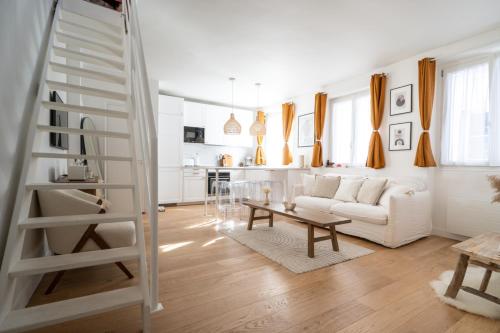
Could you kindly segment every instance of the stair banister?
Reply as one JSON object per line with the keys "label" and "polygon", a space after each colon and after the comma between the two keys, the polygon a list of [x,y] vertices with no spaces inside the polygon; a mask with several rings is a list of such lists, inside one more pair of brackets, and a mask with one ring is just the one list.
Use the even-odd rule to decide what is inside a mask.
{"label": "stair banister", "polygon": [[[138,117],[141,146],[143,154],[143,164],[145,179],[146,196],[148,200],[148,210],[149,220],[151,227],[150,237],[151,253],[151,262],[150,266],[151,274],[151,311],[161,310],[163,306],[159,303],[158,276],[158,150],[156,117],[154,113],[149,82],[143,48],[137,10],[138,6],[136,0],[123,0],[123,14],[128,34],[127,40],[129,44],[130,56],[130,66],[131,74],[136,80],[131,82],[132,95],[134,100],[136,115],[137,119]],[[139,84],[134,86],[134,81]]]}

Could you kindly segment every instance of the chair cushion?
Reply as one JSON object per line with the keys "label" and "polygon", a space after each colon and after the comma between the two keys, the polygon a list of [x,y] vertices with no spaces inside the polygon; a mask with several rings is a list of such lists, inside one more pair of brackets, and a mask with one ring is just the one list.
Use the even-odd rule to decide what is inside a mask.
{"label": "chair cushion", "polygon": [[341,177],[337,177],[333,176],[333,177],[317,175],[315,181],[311,195],[315,197],[329,198],[333,198],[338,188],[340,183]]}
{"label": "chair cushion", "polygon": [[350,178],[346,178],[342,177],[339,187],[333,199],[348,202],[357,202],[356,198],[359,190],[364,180],[365,179]]}
{"label": "chair cushion", "polygon": [[357,200],[359,203],[363,203],[372,205],[376,205],[384,189],[387,182],[387,178],[368,178],[362,184],[357,195]]}
{"label": "chair cushion", "polygon": [[387,209],[381,206],[375,206],[367,204],[355,203],[337,203],[332,206],[330,211],[334,214],[339,216],[351,218],[351,219],[369,223],[383,225],[387,224],[388,214]]}
{"label": "chair cushion", "polygon": [[334,204],[339,203],[340,202],[333,199],[307,196],[299,196],[295,198],[295,202],[297,206],[302,208],[309,209],[316,209],[325,212],[330,212],[330,207]]}

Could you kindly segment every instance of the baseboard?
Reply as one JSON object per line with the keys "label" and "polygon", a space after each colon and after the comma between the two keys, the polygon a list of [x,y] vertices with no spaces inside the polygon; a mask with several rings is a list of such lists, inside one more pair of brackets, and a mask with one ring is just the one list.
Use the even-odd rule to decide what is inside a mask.
{"label": "baseboard", "polygon": [[432,235],[434,235],[442,237],[456,240],[461,241],[463,241],[469,238],[470,237],[450,233],[444,230],[436,228],[433,228],[431,232]]}

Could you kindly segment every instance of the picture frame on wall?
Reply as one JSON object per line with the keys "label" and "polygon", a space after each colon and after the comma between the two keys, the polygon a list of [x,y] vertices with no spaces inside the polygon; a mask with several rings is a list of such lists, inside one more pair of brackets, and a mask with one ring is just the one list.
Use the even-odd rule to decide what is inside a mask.
{"label": "picture frame on wall", "polygon": [[407,85],[391,89],[390,92],[390,116],[393,116],[402,114],[411,113],[412,111],[413,98],[412,95],[412,84]]}
{"label": "picture frame on wall", "polygon": [[310,147],[314,145],[314,138],[315,134],[314,123],[314,113],[310,113],[308,114],[298,115],[298,147]]}
{"label": "picture frame on wall", "polygon": [[389,151],[400,151],[411,150],[412,144],[411,142],[412,138],[412,122],[402,122],[404,123],[389,124]]}

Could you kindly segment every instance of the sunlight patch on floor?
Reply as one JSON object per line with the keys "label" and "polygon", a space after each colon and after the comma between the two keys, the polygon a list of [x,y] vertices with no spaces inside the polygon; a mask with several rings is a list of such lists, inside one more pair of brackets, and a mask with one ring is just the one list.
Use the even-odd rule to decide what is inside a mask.
{"label": "sunlight patch on floor", "polygon": [[223,236],[219,237],[218,237],[211,240],[203,244],[202,247],[205,247],[213,244],[220,240],[226,238]]}
{"label": "sunlight patch on floor", "polygon": [[181,242],[177,243],[167,244],[159,246],[159,249],[163,252],[169,252],[174,250],[188,245],[193,243],[193,241],[187,241],[185,242]]}

